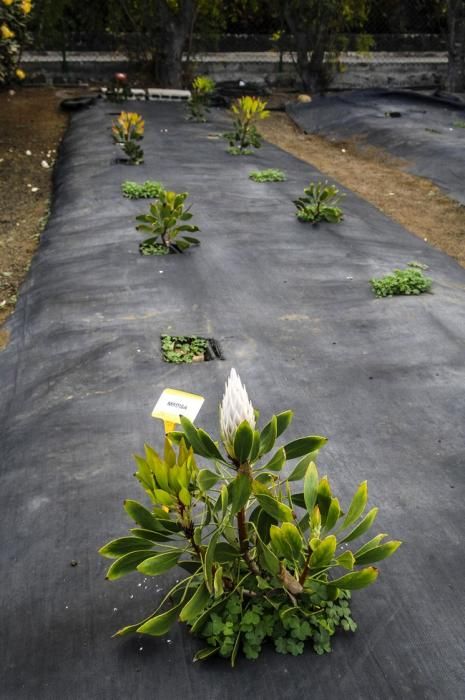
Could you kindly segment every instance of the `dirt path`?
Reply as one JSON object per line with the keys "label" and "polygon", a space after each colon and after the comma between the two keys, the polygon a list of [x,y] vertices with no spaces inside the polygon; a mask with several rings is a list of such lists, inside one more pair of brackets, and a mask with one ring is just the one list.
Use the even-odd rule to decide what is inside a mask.
{"label": "dirt path", "polygon": [[[0,310],[0,326],[14,309],[19,288],[29,268],[32,257],[38,245],[40,234],[48,216],[53,165],[57,149],[67,122],[66,115],[59,111],[59,102],[62,97],[56,90],[48,88],[27,88],[16,91],[13,95],[7,92],[0,93]],[[6,330],[0,327],[0,349],[6,344],[8,337]],[[43,160],[49,167],[42,165]]]}
{"label": "dirt path", "polygon": [[271,117],[260,124],[260,129],[266,139],[297,157],[315,166],[323,173],[359,195],[411,232],[453,257],[465,268],[465,208],[445,196],[440,189],[428,180],[405,172],[405,162],[395,159],[384,152],[356,141],[332,142],[320,136],[304,134],[286,114],[272,112]]}

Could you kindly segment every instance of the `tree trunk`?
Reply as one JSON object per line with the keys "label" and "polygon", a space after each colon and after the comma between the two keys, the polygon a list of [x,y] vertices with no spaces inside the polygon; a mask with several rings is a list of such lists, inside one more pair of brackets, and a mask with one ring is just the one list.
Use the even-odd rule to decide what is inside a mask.
{"label": "tree trunk", "polygon": [[447,84],[448,90],[453,92],[465,90],[465,0],[448,0],[448,73]]}
{"label": "tree trunk", "polygon": [[331,37],[329,33],[328,26],[330,11],[325,12],[321,4],[310,26],[302,29],[303,23],[300,17],[300,13],[290,6],[286,6],[283,13],[287,25],[294,38],[296,50],[296,67],[304,89],[314,93],[320,91],[325,88],[324,67],[325,52],[329,47]]}
{"label": "tree trunk", "polygon": [[157,78],[161,87],[181,88],[183,83],[183,66],[182,61],[185,45],[193,24],[196,0],[180,0],[178,10],[173,10],[165,1],[161,0],[160,7],[161,28],[157,56]]}
{"label": "tree trunk", "polygon": [[310,61],[308,67],[308,80],[310,84],[309,89],[313,92],[323,92],[327,87],[327,72],[325,76],[325,69],[328,69],[325,65],[325,53],[328,46],[327,38],[323,32],[318,38],[313,48]]}
{"label": "tree trunk", "polygon": [[306,32],[296,30],[291,30],[293,34],[296,50],[296,63],[297,71],[302,82],[304,90],[313,90],[312,77],[309,71],[309,44]]}
{"label": "tree trunk", "polygon": [[187,47],[185,56],[185,60],[186,70],[189,71],[191,60],[194,41],[194,32],[199,11],[199,7],[198,3],[196,3],[193,10],[191,18],[187,40]]}
{"label": "tree trunk", "polygon": [[182,58],[184,47],[184,36],[181,32],[173,31],[165,25],[163,39],[159,44],[157,55],[156,67],[157,81],[160,87],[182,88]]}

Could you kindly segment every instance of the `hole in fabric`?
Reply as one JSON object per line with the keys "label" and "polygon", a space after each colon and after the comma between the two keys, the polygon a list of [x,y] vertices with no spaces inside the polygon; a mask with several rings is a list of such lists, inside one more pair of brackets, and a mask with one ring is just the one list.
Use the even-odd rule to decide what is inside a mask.
{"label": "hole in fabric", "polygon": [[224,356],[219,342],[213,338],[206,338],[199,336],[190,336],[168,335],[161,335],[161,346],[163,361],[175,364],[190,364],[200,362],[207,362],[217,359],[224,360]]}

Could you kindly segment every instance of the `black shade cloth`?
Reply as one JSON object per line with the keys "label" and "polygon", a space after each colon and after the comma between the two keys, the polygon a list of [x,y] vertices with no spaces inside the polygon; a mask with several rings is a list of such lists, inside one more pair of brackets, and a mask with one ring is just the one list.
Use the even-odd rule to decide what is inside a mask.
{"label": "black shade cloth", "polygon": [[392,154],[406,160],[412,172],[430,179],[460,203],[465,205],[465,105],[452,99],[430,96],[408,91],[370,89],[344,92],[321,97],[316,95],[310,104],[288,104],[287,111],[300,127],[309,133],[321,134],[337,138],[362,137],[362,142],[385,149]]}
{"label": "black shade cloth", "polygon": [[[10,700],[191,698],[213,700],[253,699],[458,699],[464,694],[465,526],[464,422],[465,272],[454,261],[408,233],[364,201],[348,193],[343,224],[312,226],[297,222],[292,201],[318,173],[308,165],[267,144],[252,157],[232,157],[225,152],[226,143],[208,137],[225,129],[223,115],[212,115],[213,123],[199,126],[186,121],[181,105],[150,103],[136,105],[146,119],[145,164],[137,168],[113,163],[119,153],[111,142],[109,106],[102,103],[73,116],[56,168],[53,211],[9,325],[12,340],[0,357],[0,444],[1,572],[0,697]],[[293,408],[296,414],[287,439],[307,434],[326,434],[331,439],[319,458],[320,474],[328,474],[345,508],[359,482],[368,478],[371,504],[381,506],[376,530],[405,541],[397,555],[382,564],[378,584],[353,596],[353,614],[360,627],[355,635],[340,633],[334,638],[333,653],[320,658],[309,649],[302,657],[280,656],[268,648],[256,663],[241,659],[235,672],[220,658],[193,665],[190,658],[203,645],[177,625],[166,640],[146,638],[110,639],[115,629],[145,617],[167,589],[169,577],[145,579],[136,574],[111,584],[103,579],[108,563],[97,555],[97,549],[111,538],[126,534],[130,522],[122,510],[123,498],[144,499],[134,477],[131,456],[147,441],[161,446],[162,426],[149,417],[157,397],[167,385],[207,397],[197,423],[217,436],[217,408],[230,367],[236,367],[264,421],[273,412]],[[189,191],[202,245],[184,255],[140,257],[134,216],[148,209],[148,202],[123,199],[119,188],[124,179],[155,179],[178,191]],[[384,300],[375,299],[367,281],[415,259],[429,265],[435,294]],[[220,340],[226,359],[188,366],[163,364],[159,347],[161,333],[205,335]],[[289,173],[286,183],[259,184],[247,179],[251,169],[278,167]]]}

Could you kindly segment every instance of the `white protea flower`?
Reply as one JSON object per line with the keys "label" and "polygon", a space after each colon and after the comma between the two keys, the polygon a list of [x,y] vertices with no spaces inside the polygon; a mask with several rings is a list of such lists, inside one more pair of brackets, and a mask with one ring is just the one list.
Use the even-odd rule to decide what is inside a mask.
{"label": "white protea flower", "polygon": [[238,427],[245,419],[248,422],[251,428],[255,429],[255,416],[253,407],[250,401],[245,387],[241,382],[240,378],[235,369],[233,368],[225,385],[225,392],[220,407],[220,426],[221,438],[230,457],[235,458],[234,449],[233,447],[235,434]]}

